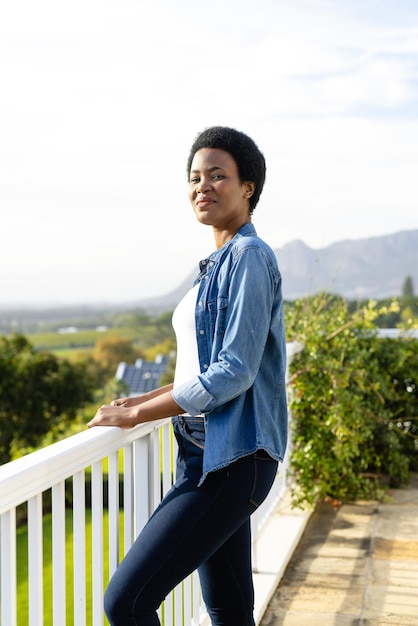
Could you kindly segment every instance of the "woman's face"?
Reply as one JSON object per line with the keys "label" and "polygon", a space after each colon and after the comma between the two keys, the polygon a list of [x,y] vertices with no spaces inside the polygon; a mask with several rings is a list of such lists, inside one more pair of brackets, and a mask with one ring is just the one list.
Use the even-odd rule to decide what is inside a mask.
{"label": "woman's face", "polygon": [[236,162],[230,154],[220,149],[203,148],[196,152],[193,159],[189,176],[189,198],[197,219],[203,224],[210,225],[216,230],[230,233],[232,237],[244,223],[250,222],[249,205],[249,199],[254,191],[256,185],[251,182],[240,182]]}

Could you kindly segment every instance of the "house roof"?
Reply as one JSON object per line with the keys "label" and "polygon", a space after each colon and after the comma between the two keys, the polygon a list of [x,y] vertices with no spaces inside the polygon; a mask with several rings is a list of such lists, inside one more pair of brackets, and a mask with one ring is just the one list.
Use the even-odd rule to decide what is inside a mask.
{"label": "house roof", "polygon": [[129,395],[139,395],[159,387],[161,376],[166,372],[169,358],[158,354],[154,362],[148,362],[138,358],[134,365],[129,365],[124,362],[119,363],[116,374],[116,378],[126,383],[129,389]]}

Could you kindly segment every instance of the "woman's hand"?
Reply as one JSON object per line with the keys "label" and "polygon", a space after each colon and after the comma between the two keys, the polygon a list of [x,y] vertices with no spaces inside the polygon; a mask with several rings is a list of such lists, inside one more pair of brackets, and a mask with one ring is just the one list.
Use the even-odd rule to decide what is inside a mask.
{"label": "woman's hand", "polygon": [[122,428],[131,428],[137,424],[136,417],[137,417],[136,412],[130,407],[125,406],[125,404],[116,404],[121,400],[128,400],[125,398],[113,401],[111,405],[104,405],[99,408],[94,418],[87,424],[88,428],[96,426],[116,426]]}
{"label": "woman's hand", "polygon": [[116,426],[122,428],[131,428],[138,424],[146,422],[165,418],[184,413],[184,410],[176,404],[171,395],[172,385],[167,386],[137,397],[116,399],[109,405],[104,405],[100,407],[95,416],[87,425],[90,428],[96,426]]}
{"label": "woman's hand", "polygon": [[173,386],[174,385],[171,384],[152,390],[149,392],[136,396],[124,397],[113,400],[111,403],[112,406],[127,407],[132,407],[140,405],[145,403],[161,395],[166,394],[172,390]]}

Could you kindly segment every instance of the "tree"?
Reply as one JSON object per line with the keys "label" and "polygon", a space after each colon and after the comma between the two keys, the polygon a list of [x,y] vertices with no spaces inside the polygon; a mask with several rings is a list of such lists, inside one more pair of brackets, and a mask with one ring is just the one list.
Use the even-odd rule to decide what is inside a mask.
{"label": "tree", "polygon": [[408,324],[410,320],[414,320],[418,315],[418,298],[414,294],[414,287],[412,278],[409,276],[407,276],[404,282],[402,289],[402,296],[401,300],[403,307],[401,315],[401,318],[403,322]]}
{"label": "tree", "polygon": [[405,298],[413,298],[414,294],[414,290],[413,281],[411,277],[412,276],[407,276],[404,282],[402,289],[402,297]]}
{"label": "tree", "polygon": [[130,340],[123,340],[115,336],[100,340],[96,344],[93,354],[93,358],[99,365],[103,373],[106,383],[111,378],[115,376],[118,364],[122,361],[128,363],[133,364],[137,358],[142,358],[142,353],[138,350],[134,348]]}
{"label": "tree", "polygon": [[42,436],[59,423],[67,423],[75,418],[78,410],[93,399],[94,383],[88,375],[85,365],[81,363],[73,364],[65,360],[60,360],[51,353],[36,351],[26,338],[20,335],[13,335],[10,339],[0,336],[0,463],[10,462],[12,447],[36,446]]}

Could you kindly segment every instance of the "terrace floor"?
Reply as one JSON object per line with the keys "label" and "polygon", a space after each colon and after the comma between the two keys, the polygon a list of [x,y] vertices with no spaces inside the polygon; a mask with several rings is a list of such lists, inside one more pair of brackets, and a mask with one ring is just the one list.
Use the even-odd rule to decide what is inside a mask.
{"label": "terrace floor", "polygon": [[409,487],[389,491],[390,500],[386,503],[371,501],[360,501],[342,506],[337,510],[324,503],[317,507],[309,519],[300,541],[268,606],[260,625],[261,626],[418,626],[418,475],[413,475]]}

